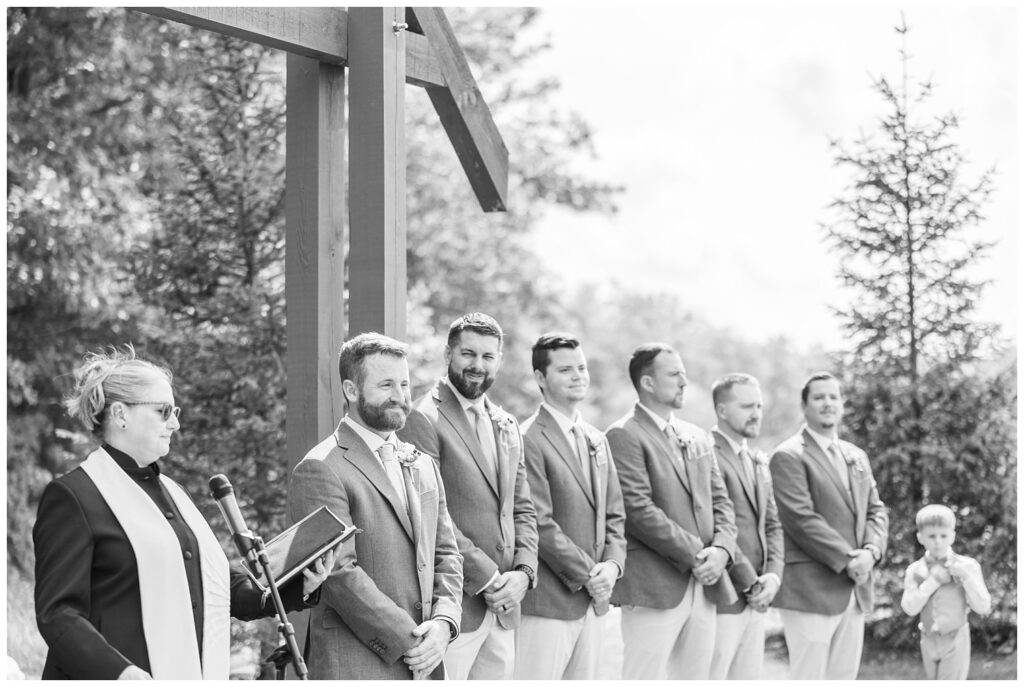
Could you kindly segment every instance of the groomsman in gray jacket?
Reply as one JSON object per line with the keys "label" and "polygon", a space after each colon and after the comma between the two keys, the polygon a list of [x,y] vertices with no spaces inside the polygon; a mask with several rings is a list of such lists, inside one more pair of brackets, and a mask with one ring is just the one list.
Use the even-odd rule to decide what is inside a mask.
{"label": "groomsman in gray jacket", "polygon": [[515,629],[520,625],[522,597],[537,583],[537,535],[535,511],[528,484],[520,428],[516,419],[491,401],[486,393],[495,380],[502,356],[503,331],[497,321],[484,313],[471,313],[456,319],[450,327],[445,351],[446,375],[418,402],[398,435],[435,458],[439,467],[460,553],[464,556],[461,634],[449,645],[444,661],[449,679],[512,679],[515,662]]}
{"label": "groomsman in gray jacket", "polygon": [[866,452],[837,436],[844,408],[840,382],[828,372],[812,374],[801,390],[802,407],[806,422],[799,433],[777,446],[770,464],[776,501],[784,531],[785,569],[782,586],[773,605],[780,609],[793,679],[834,680],[856,680],[862,652],[865,615],[873,609],[873,569],[885,551],[888,533],[888,511],[879,496]]}
{"label": "groomsman in gray jacket", "polygon": [[755,378],[747,374],[733,373],[716,380],[712,387],[712,397],[718,422],[711,432],[718,464],[733,504],[737,533],[737,544],[734,563],[728,573],[739,595],[737,603],[719,605],[718,611],[714,653],[712,659],[710,679],[738,679],[753,680],[761,677],[764,651],[766,611],[780,588],[784,564],[783,536],[772,491],[768,462],[765,455],[751,450],[747,442],[760,436],[763,402],[760,386]]}
{"label": "groomsman in gray jacket", "polygon": [[624,529],[625,517],[620,486],[604,434],[583,420],[578,408],[587,393],[590,379],[585,356],[579,340],[564,332],[541,335],[532,350],[532,367],[544,400],[537,411],[522,424],[528,480],[537,515],[539,542],[538,588],[527,592],[522,604],[523,618],[516,635],[515,679],[598,679],[605,634],[617,629],[608,627],[609,598],[616,582],[623,574],[626,552]]}
{"label": "groomsman in gray jacket", "polygon": [[625,575],[613,592],[612,602],[622,604],[622,630],[624,645],[623,679],[708,679],[716,624],[716,603],[734,603],[738,597],[728,575],[723,574],[735,555],[736,537],[733,509],[705,431],[674,416],[682,407],[687,375],[679,354],[667,344],[651,343],[636,348],[629,362],[629,373],[639,400],[633,411],[610,427],[606,434],[620,479],[626,513],[627,554]]}

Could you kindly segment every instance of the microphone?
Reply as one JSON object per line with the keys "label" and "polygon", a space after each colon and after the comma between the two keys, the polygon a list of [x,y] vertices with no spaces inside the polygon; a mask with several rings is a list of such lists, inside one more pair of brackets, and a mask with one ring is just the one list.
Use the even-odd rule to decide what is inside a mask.
{"label": "microphone", "polygon": [[257,570],[254,535],[246,525],[234,495],[234,490],[227,477],[222,474],[218,474],[209,479],[209,486],[212,494],[233,536],[233,540],[241,555],[249,559],[253,570]]}

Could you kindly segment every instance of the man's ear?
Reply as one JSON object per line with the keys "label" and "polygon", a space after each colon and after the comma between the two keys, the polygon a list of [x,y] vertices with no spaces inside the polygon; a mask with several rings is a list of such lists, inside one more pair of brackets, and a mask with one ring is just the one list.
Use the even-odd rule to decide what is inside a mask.
{"label": "man's ear", "polygon": [[342,388],[344,396],[349,403],[355,403],[358,399],[358,388],[353,380],[347,379],[342,381]]}
{"label": "man's ear", "polygon": [[640,379],[640,385],[643,390],[649,393],[654,393],[654,380],[652,376],[648,375],[642,375]]}
{"label": "man's ear", "polygon": [[543,395],[546,386],[545,374],[538,370],[533,370],[534,377]]}

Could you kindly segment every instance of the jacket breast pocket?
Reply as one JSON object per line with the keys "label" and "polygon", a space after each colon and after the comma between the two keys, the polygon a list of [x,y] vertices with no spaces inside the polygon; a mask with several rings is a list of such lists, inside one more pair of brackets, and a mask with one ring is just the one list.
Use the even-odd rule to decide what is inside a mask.
{"label": "jacket breast pocket", "polygon": [[321,621],[321,627],[326,628],[334,628],[343,626],[344,623],[339,614],[329,607],[325,607]]}

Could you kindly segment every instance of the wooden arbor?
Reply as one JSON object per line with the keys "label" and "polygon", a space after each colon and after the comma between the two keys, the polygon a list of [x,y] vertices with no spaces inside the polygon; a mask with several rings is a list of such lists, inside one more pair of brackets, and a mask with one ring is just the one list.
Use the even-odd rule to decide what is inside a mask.
{"label": "wooden arbor", "polygon": [[[405,335],[406,297],[406,251],[404,84],[425,87],[484,212],[506,210],[508,153],[444,13],[440,8],[218,8],[137,8],[143,12],[287,51],[286,244],[287,359],[287,447],[291,465],[333,428],[344,408],[336,366],[336,352],[343,339],[360,332],[378,331],[400,339]],[[350,148],[346,166],[346,132]]]}

